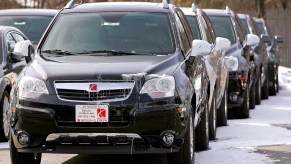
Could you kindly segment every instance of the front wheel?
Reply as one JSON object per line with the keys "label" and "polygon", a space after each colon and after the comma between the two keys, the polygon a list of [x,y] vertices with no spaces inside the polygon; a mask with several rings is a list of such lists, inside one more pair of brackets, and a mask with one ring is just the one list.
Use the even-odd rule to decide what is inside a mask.
{"label": "front wheel", "polygon": [[256,100],[256,96],[255,92],[256,88],[255,87],[255,83],[253,83],[251,87],[251,89],[249,95],[250,99],[249,97],[249,107],[250,109],[254,109],[255,108]]}
{"label": "front wheel", "polygon": [[184,142],[182,147],[178,153],[169,153],[167,156],[168,160],[168,164],[194,164],[195,160],[195,138],[194,121],[193,117],[194,117],[192,112],[190,112],[190,115],[188,123],[187,128],[184,139]]}
{"label": "front wheel", "polygon": [[8,141],[8,140],[10,136],[10,121],[11,111],[9,109],[9,93],[6,91],[4,91],[1,101],[1,106],[0,110],[2,111],[0,116],[0,120],[3,120],[0,123],[0,142],[4,142]]}
{"label": "front wheel", "polygon": [[240,107],[235,108],[236,117],[239,118],[248,118],[249,116],[249,85],[247,85],[246,88],[243,102]]}
{"label": "front wheel", "polygon": [[255,90],[255,94],[256,98],[255,96],[255,101],[256,105],[260,105],[261,103],[261,88],[262,90],[261,85],[261,78],[260,76],[256,84]]}
{"label": "front wheel", "polygon": [[24,153],[18,152],[14,144],[12,137],[11,137],[9,141],[10,148],[10,152],[11,164],[40,164],[41,160],[42,153]]}
{"label": "front wheel", "polygon": [[224,95],[221,101],[221,103],[217,113],[217,125],[220,126],[226,126],[227,124],[227,119],[228,115],[227,117],[228,109],[227,94],[227,90],[225,90],[224,93]]}

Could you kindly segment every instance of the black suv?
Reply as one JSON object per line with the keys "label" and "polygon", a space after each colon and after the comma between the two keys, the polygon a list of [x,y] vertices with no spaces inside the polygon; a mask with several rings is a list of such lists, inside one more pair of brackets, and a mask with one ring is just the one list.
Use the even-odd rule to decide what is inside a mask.
{"label": "black suv", "polygon": [[258,28],[260,34],[264,34],[270,37],[271,37],[272,41],[268,43],[266,43],[267,47],[268,59],[268,74],[269,80],[268,80],[266,85],[268,86],[269,90],[268,89],[270,95],[276,95],[277,92],[279,92],[279,84],[278,75],[279,59],[277,47],[279,43],[280,44],[283,43],[283,39],[282,36],[278,35],[275,35],[273,39],[272,37],[273,37],[269,28],[263,18],[255,18],[255,21]]}
{"label": "black suv", "polygon": [[216,36],[225,38],[229,39],[231,43],[231,47],[226,51],[226,64],[228,68],[229,73],[228,96],[228,106],[233,109],[228,112],[233,113],[236,117],[241,118],[249,118],[249,90],[252,86],[254,82],[255,72],[255,66],[254,61],[251,60],[252,52],[251,46],[256,46],[259,42],[258,36],[251,34],[245,36],[239,19],[237,15],[227,7],[225,10],[207,9],[204,10],[210,19],[215,32]]}
{"label": "black suv", "polygon": [[10,114],[9,105],[9,96],[13,82],[26,64],[25,58],[18,58],[15,49],[16,42],[20,44],[24,42],[29,43],[26,36],[19,30],[13,27],[5,26],[0,26],[0,42],[1,56],[0,61],[1,65],[0,67],[1,71],[0,90],[0,97],[1,101],[0,106],[0,142],[7,141],[10,133],[9,124],[10,119],[9,118]]}
{"label": "black suv", "polygon": [[271,41],[270,37],[265,34],[260,34],[255,22],[253,18],[248,15],[244,14],[238,14],[239,17],[241,21],[243,29],[246,34],[250,34],[250,33],[261,37],[260,45],[259,43],[257,46],[253,47],[254,51],[253,57],[256,65],[255,82],[256,85],[253,85],[250,91],[250,109],[251,109],[255,108],[255,104],[260,104],[261,102],[261,98],[265,99],[268,98],[269,93],[268,90],[268,60],[268,56],[266,47],[265,43],[270,43]]}
{"label": "black suv", "polygon": [[[12,128],[10,147],[12,163],[40,163],[42,153],[122,154],[168,153],[168,163],[194,164],[194,150],[195,139],[194,122],[201,119],[193,119],[203,113],[195,109],[203,109],[207,102],[207,94],[208,78],[202,58],[211,52],[211,46],[208,42],[200,40],[192,40],[191,30],[182,11],[165,0],[161,4],[153,3],[136,3],[122,2],[92,3],[75,5],[74,1],[70,1],[52,21],[40,42],[30,63],[23,71],[15,83],[11,97],[11,130]],[[20,55],[28,55],[24,53]]]}

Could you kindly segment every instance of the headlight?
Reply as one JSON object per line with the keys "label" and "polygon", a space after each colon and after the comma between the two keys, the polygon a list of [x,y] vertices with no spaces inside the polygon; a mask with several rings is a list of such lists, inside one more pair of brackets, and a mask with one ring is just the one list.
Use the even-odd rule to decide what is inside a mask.
{"label": "headlight", "polygon": [[238,61],[237,57],[229,56],[231,57],[226,57],[225,63],[226,61],[226,67],[227,67],[229,71],[237,71],[238,69]]}
{"label": "headlight", "polygon": [[140,93],[146,93],[153,98],[157,98],[172,97],[174,96],[175,86],[175,80],[173,76],[165,76],[161,77],[148,80],[144,85],[141,90]]}
{"label": "headlight", "polygon": [[29,98],[34,99],[38,98],[41,94],[48,94],[48,91],[46,86],[44,82],[36,78],[25,76],[23,77],[22,77],[19,83],[19,96],[23,98]]}

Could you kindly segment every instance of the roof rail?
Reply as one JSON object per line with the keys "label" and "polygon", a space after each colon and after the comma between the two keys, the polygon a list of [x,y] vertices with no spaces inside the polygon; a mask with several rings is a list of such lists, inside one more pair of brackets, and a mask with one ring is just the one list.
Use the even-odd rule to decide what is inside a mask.
{"label": "roof rail", "polygon": [[169,2],[170,4],[169,0],[162,0],[163,8],[165,9],[169,9]]}
{"label": "roof rail", "polygon": [[197,13],[197,7],[193,2],[192,4],[192,11],[196,13]]}
{"label": "roof rail", "polygon": [[231,14],[231,12],[229,6],[226,6],[226,14]]}
{"label": "roof rail", "polygon": [[64,8],[67,9],[73,8],[75,5],[75,0],[70,0],[66,5]]}

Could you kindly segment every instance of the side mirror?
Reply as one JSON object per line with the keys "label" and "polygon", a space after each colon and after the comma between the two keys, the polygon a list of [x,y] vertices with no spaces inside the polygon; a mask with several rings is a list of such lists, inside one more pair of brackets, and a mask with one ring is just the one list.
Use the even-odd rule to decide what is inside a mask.
{"label": "side mirror", "polygon": [[268,43],[266,44],[271,45],[271,41],[272,43],[271,38],[271,37],[265,34],[261,34],[261,39],[262,43]]}
{"label": "side mirror", "polygon": [[230,47],[231,46],[231,42],[229,41],[230,40],[222,37],[218,37],[217,36],[215,45],[214,49],[215,51],[219,51],[228,50]]}
{"label": "side mirror", "polygon": [[275,41],[278,45],[278,43],[283,43],[284,42],[282,36],[278,35],[275,35]]}
{"label": "side mirror", "polygon": [[30,40],[24,40],[26,41],[21,41],[16,43],[14,49],[12,53],[12,58],[17,61],[21,61],[24,57],[27,58],[28,58],[32,55],[31,54],[34,50],[33,51],[33,46]]}
{"label": "side mirror", "polygon": [[211,44],[206,41],[202,40],[193,40],[192,45],[191,55],[192,57],[201,56],[207,55],[211,53],[211,46],[212,48]]}
{"label": "side mirror", "polygon": [[259,44],[260,40],[260,39],[257,35],[251,34],[247,34],[245,42],[245,45],[250,46],[257,46]]}

